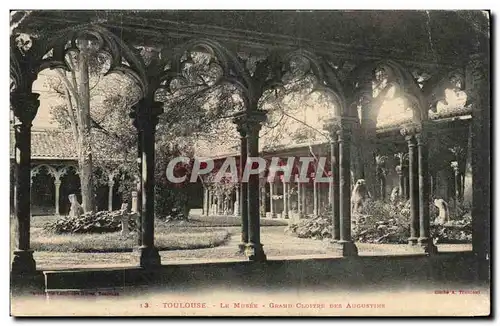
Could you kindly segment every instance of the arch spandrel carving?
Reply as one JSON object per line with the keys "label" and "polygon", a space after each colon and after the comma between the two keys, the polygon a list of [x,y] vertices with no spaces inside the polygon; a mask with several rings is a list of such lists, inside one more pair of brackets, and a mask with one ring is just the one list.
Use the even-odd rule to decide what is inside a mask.
{"label": "arch spandrel carving", "polygon": [[[15,34],[10,36],[10,88],[11,94],[17,93],[26,95],[28,96],[32,94],[32,89],[33,83],[37,78],[39,65],[40,65],[39,49],[41,45],[41,42],[27,34]],[[20,109],[14,106],[14,109]]]}
{"label": "arch spandrel carving", "polygon": [[[355,109],[365,99],[365,104],[372,103],[364,106],[374,111],[365,114],[375,120],[378,115],[381,107],[387,97],[388,93],[391,92],[393,98],[400,97],[405,100],[405,106],[412,108],[413,122],[420,122],[428,119],[427,104],[423,93],[417,81],[408,68],[404,66],[400,63],[392,60],[372,60],[359,63],[346,78],[344,83],[351,109]],[[370,81],[375,82],[377,78],[377,74],[383,75],[383,80],[378,80],[379,86],[370,85]],[[378,90],[373,92],[374,88]]]}
{"label": "arch spandrel carving", "polygon": [[[177,79],[185,83],[190,82],[185,74],[188,66],[194,62],[196,53],[203,53],[207,58],[206,64],[216,72],[209,83],[204,82],[199,84],[203,91],[225,84],[229,84],[238,90],[244,102],[246,108],[255,108],[259,97],[258,91],[255,88],[254,82],[250,73],[246,67],[244,61],[234,52],[225,47],[224,45],[216,41],[208,39],[193,39],[177,47],[171,54],[169,64],[168,75],[170,79],[165,78],[166,81],[164,88],[169,88],[170,81]],[[195,79],[200,76],[188,76]]]}
{"label": "arch spandrel carving", "polygon": [[295,60],[302,60],[303,64],[299,69],[302,70],[303,75],[311,74],[316,78],[313,84],[313,88],[312,92],[323,92],[329,95],[334,103],[335,111],[333,115],[334,116],[348,115],[346,100],[344,92],[344,88],[338,76],[334,67],[324,58],[315,54],[312,52],[300,49],[295,51],[290,52],[283,55],[284,72],[292,71],[291,63]]}
{"label": "arch spandrel carving", "polygon": [[423,85],[422,90],[428,106],[428,111],[437,112],[439,102],[445,105],[449,105],[446,90],[450,90],[456,93],[463,92],[465,89],[465,72],[461,69],[442,69],[431,76]]}
{"label": "arch spandrel carving", "polygon": [[105,74],[119,73],[127,76],[133,80],[139,87],[142,94],[146,94],[148,90],[148,83],[146,66],[138,50],[125,44],[121,38],[107,29],[96,24],[85,24],[83,25],[73,26],[61,31],[58,35],[50,37],[45,37],[40,40],[41,45],[37,49],[37,55],[40,59],[40,63],[38,68],[38,72],[46,69],[62,69],[69,72],[71,68],[66,57],[68,53],[73,51],[78,52],[82,50],[78,40],[89,40],[94,51],[108,53],[110,60],[110,64],[109,68]]}

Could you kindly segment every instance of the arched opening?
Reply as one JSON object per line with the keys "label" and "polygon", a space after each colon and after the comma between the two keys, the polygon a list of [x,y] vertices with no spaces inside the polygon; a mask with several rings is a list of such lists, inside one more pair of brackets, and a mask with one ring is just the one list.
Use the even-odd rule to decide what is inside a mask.
{"label": "arched opening", "polygon": [[80,182],[80,178],[75,167],[68,167],[65,175],[61,177],[60,196],[59,202],[60,212],[61,215],[68,215],[70,210],[71,205],[68,198],[69,194],[75,194],[79,203],[81,203],[82,199]]}
{"label": "arched opening", "polygon": [[49,173],[49,169],[45,166],[40,166],[35,168],[35,173],[32,178],[31,197],[31,207],[32,215],[55,215],[55,192],[54,177]]}

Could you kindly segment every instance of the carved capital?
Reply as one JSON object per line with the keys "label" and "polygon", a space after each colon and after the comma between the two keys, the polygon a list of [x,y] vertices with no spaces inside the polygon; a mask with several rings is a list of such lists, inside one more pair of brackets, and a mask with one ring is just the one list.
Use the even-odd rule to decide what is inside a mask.
{"label": "carved capital", "polygon": [[339,117],[335,117],[327,120],[327,121],[323,126],[323,130],[327,131],[329,134],[332,141],[336,141],[337,139],[337,135],[339,130],[341,130],[341,118]]}
{"label": "carved capital", "polygon": [[394,154],[394,157],[397,158],[400,164],[399,164],[404,170],[405,165],[407,165],[408,157],[408,153],[402,152]]}
{"label": "carved capital", "polygon": [[266,117],[267,112],[263,110],[249,110],[236,113],[233,118],[233,123],[237,124],[237,130],[243,138],[251,133],[257,133],[259,132],[263,122],[267,121],[267,115]]}
{"label": "carved capital", "polygon": [[412,123],[408,124],[406,124],[402,126],[400,131],[401,135],[405,137],[406,138],[411,136],[412,137],[421,132],[422,130],[422,128],[420,124]]}
{"label": "carved capital", "polygon": [[37,78],[40,62],[42,57],[39,52],[41,43],[36,39],[26,34],[16,34],[11,35],[10,44],[10,65],[11,91],[14,90],[18,92],[31,93],[33,83]]}
{"label": "carved capital", "polygon": [[163,107],[163,102],[160,102],[147,99],[143,99],[133,106],[134,111],[130,112],[129,117],[133,119],[133,125],[140,131],[150,131],[154,132],[159,121],[159,116],[164,112]]}
{"label": "carved capital", "polygon": [[459,173],[459,165],[458,161],[452,161],[450,164],[450,165],[453,169],[456,175],[457,174]]}
{"label": "carved capital", "polygon": [[19,121],[19,123],[26,126],[30,126],[37,113],[39,105],[39,94],[32,93],[12,92],[10,95],[11,104],[13,108],[14,114]]}
{"label": "carved capital", "polygon": [[417,142],[418,146],[420,146],[424,145],[427,141],[429,137],[429,133],[431,126],[426,124],[426,125],[421,131],[421,132],[415,135],[415,138]]}
{"label": "carved capital", "polygon": [[357,120],[356,118],[346,117],[342,117],[340,120],[340,128],[337,132],[339,139],[338,141],[341,142],[350,141],[350,140],[352,136],[353,129],[357,126]]}
{"label": "carved capital", "polygon": [[395,170],[399,177],[400,176],[403,174],[402,166],[401,165],[397,165],[395,168]]}

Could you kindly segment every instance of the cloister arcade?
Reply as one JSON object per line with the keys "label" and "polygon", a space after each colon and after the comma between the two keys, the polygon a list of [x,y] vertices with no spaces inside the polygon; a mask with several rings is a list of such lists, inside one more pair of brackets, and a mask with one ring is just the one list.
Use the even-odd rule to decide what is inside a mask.
{"label": "cloister arcade", "polygon": [[[70,69],[64,57],[69,51],[90,51],[79,40],[90,40],[111,57],[110,73],[123,73],[134,81],[141,92],[141,100],[129,110],[138,135],[137,155],[140,172],[140,267],[151,268],[162,264],[154,242],[154,192],[155,130],[165,105],[154,97],[158,89],[169,88],[172,81],[182,77],[181,70],[194,51],[202,51],[210,56],[220,73],[215,83],[228,83],[236,87],[244,103],[243,110],[230,113],[240,136],[240,170],[245,167],[249,158],[259,157],[259,132],[266,117],[266,110],[259,107],[259,100],[265,91],[282,87],[282,76],[291,71],[298,61],[303,73],[315,76],[315,90],[328,96],[335,110],[324,127],[330,139],[328,152],[332,182],[328,192],[333,218],[335,248],[344,256],[357,256],[358,250],[351,236],[351,155],[354,135],[362,134],[365,160],[374,164],[373,144],[381,95],[373,96],[373,84],[380,74],[385,75],[380,93],[385,95],[390,91],[404,100],[407,107],[411,109],[411,121],[397,127],[400,139],[406,142],[404,151],[408,158],[408,194],[411,204],[411,235],[409,242],[416,251],[430,255],[438,253],[429,233],[430,164],[428,151],[436,126],[429,113],[443,97],[444,89],[457,86],[456,79],[460,80],[460,87],[467,95],[472,114],[473,236],[473,250],[480,265],[487,261],[489,254],[489,139],[489,37],[466,24],[454,13],[433,13],[436,23],[447,27],[441,35],[435,35],[431,45],[424,28],[425,20],[420,12],[409,12],[403,17],[419,26],[412,37],[398,50],[396,42],[405,34],[385,25],[382,16],[361,12],[349,14],[349,18],[321,16],[324,26],[318,26],[307,13],[298,13],[296,17],[315,33],[312,41],[296,36],[302,33],[278,27],[272,34],[263,33],[251,22],[255,14],[236,13],[246,27],[245,32],[233,31],[229,17],[217,28],[206,28],[192,13],[194,28],[188,29],[184,23],[174,27],[169,20],[154,13],[140,12],[136,16],[113,11],[101,17],[87,12],[68,12],[66,16],[53,12],[32,12],[13,31],[11,43],[11,106],[15,116],[16,216],[18,223],[17,246],[12,264],[13,273],[25,273],[37,270],[30,244],[30,191],[32,178],[41,168],[32,169],[31,126],[39,105],[39,95],[32,92],[32,85],[39,71],[50,68]],[[264,261],[266,257],[260,234],[260,205],[261,187],[258,175],[251,175],[248,182],[239,184],[238,195],[241,199],[242,241],[250,261]],[[370,35],[367,46],[362,49],[349,45],[346,38],[340,43],[323,41],[317,36],[324,27],[332,33],[342,24],[346,24],[345,31],[353,40],[368,32],[368,26],[361,22],[368,16],[380,22],[382,28]],[[249,71],[239,52],[265,57],[256,64],[255,71]],[[58,190],[58,182],[66,170],[46,167]],[[137,27],[137,18],[148,23],[158,22],[158,27],[145,26]],[[418,79],[414,72],[424,70],[429,77]],[[471,15],[481,24],[485,18],[482,13]],[[216,24],[218,14],[214,13],[210,24]],[[389,33],[377,41],[377,33]],[[362,175],[368,180],[376,179],[374,175]],[[360,30],[354,27],[349,19],[355,21]],[[424,43],[424,50],[414,53]]]}

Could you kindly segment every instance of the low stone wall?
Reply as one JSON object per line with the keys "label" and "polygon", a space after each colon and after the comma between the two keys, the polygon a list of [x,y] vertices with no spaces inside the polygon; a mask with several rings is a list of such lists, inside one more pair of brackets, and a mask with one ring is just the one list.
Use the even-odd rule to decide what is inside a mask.
{"label": "low stone wall", "polygon": [[154,270],[147,271],[140,268],[100,269],[87,269],[56,271],[45,271],[44,287],[50,291],[69,289],[90,289],[131,287],[145,285],[152,289],[161,289],[219,287],[233,287],[253,289],[276,289],[300,287],[312,288],[316,287],[353,288],[358,289],[370,287],[419,287],[440,285],[444,282],[462,284],[469,284],[477,279],[477,265],[471,252],[460,253],[441,253],[433,257],[421,255],[372,257],[276,260],[259,263],[246,261],[211,263],[165,265]]}

